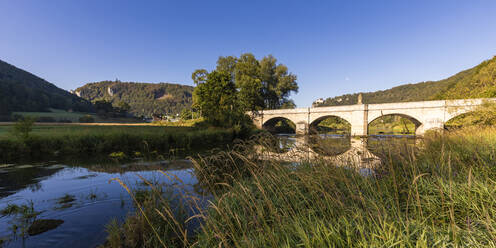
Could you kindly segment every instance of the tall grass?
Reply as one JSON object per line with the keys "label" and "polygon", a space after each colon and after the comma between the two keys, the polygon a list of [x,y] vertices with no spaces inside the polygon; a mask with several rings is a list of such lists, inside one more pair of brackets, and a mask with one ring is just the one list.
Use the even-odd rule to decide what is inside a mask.
{"label": "tall grass", "polygon": [[244,137],[244,133],[228,129],[198,129],[181,127],[84,127],[71,127],[64,131],[57,128],[34,132],[24,139],[20,139],[9,136],[0,140],[0,163],[23,161],[75,158],[82,160],[99,156],[104,158],[113,153],[118,153],[132,158],[135,154],[144,154],[187,155],[189,151],[197,151],[219,147],[232,143],[235,139]]}
{"label": "tall grass", "polygon": [[[302,161],[297,167],[272,161],[258,160],[252,149],[234,147],[228,151],[221,152],[214,156],[195,160],[195,170],[199,180],[210,189],[214,199],[206,210],[188,219],[197,218],[202,219],[202,226],[195,238],[181,239],[180,225],[176,225],[175,235],[163,239],[179,238],[185,242],[165,246],[204,247],[496,247],[496,128],[466,129],[444,134],[432,133],[427,135],[418,147],[395,145],[380,156],[386,158],[373,176],[363,176],[350,167],[337,167],[324,160]],[[161,220],[171,223],[179,222],[173,216],[164,214],[158,205],[154,211],[168,217]],[[156,224],[151,217],[150,226],[160,228],[163,224]]]}

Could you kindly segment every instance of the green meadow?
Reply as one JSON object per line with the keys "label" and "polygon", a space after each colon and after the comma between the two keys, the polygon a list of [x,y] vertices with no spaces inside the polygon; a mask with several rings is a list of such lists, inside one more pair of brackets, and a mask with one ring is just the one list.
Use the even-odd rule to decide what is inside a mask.
{"label": "green meadow", "polygon": [[83,160],[98,157],[105,159],[111,158],[120,159],[128,159],[145,157],[149,159],[166,159],[172,156],[185,156],[191,153],[224,146],[231,143],[237,139],[245,137],[248,133],[237,130],[214,128],[203,128],[145,125],[144,126],[136,125],[129,126],[116,124],[108,125],[72,125],[68,124],[54,125],[33,125],[27,137],[21,137],[13,133],[13,125],[0,125],[0,162],[4,163],[55,160]]}

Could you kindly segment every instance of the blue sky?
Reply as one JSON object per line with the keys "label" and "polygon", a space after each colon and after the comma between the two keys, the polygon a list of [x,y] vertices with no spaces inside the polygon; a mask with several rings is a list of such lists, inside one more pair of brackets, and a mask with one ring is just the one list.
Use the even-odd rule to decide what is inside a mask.
{"label": "blue sky", "polygon": [[192,85],[191,74],[197,68],[213,69],[218,57],[251,52],[259,58],[271,54],[298,76],[300,92],[292,97],[299,107],[310,106],[313,100],[348,93],[372,91],[389,88],[400,84],[442,79],[493,57],[496,53],[496,1],[489,0],[411,1],[402,0],[352,1],[233,1],[177,1],[45,0],[0,0],[0,59],[33,73],[65,89],[74,89],[88,82],[118,79],[122,81],[153,82],[173,82]]}

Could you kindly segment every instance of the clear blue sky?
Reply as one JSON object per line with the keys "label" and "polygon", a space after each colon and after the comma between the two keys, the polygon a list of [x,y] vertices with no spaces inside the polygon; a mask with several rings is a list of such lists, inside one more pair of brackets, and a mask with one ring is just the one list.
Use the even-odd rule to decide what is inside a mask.
{"label": "clear blue sky", "polygon": [[496,55],[496,1],[488,0],[365,1],[264,1],[182,1],[38,0],[0,0],[0,59],[33,73],[65,89],[74,89],[88,82],[119,79],[123,81],[154,82],[174,82],[192,85],[191,74],[197,68],[213,69],[219,55],[238,55],[244,52],[254,53],[258,58],[271,53],[298,76],[300,92],[292,97],[299,107],[309,106],[314,99],[349,93],[379,90],[406,83],[442,79],[479,63]]}

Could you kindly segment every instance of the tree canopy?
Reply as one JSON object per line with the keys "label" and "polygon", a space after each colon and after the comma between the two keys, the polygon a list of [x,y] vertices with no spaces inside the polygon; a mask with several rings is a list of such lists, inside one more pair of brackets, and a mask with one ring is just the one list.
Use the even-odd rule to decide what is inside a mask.
{"label": "tree canopy", "polygon": [[230,77],[226,72],[213,71],[208,74],[205,82],[198,84],[193,93],[194,104],[199,108],[203,116],[205,116],[207,121],[214,126],[231,126],[235,124],[241,114],[236,106],[236,90],[235,85],[231,82]]}
{"label": "tree canopy", "polygon": [[297,76],[289,72],[287,67],[282,64],[277,64],[277,60],[271,55],[266,56],[258,61],[252,53],[244,53],[239,58],[234,56],[218,57],[216,69],[210,72],[204,69],[198,69],[192,73],[192,79],[197,86],[194,91],[193,96],[194,107],[200,109],[204,117],[215,125],[224,124],[228,123],[233,124],[234,120],[238,118],[248,111],[256,111],[264,109],[295,108],[294,102],[289,99],[290,95],[298,91]]}

